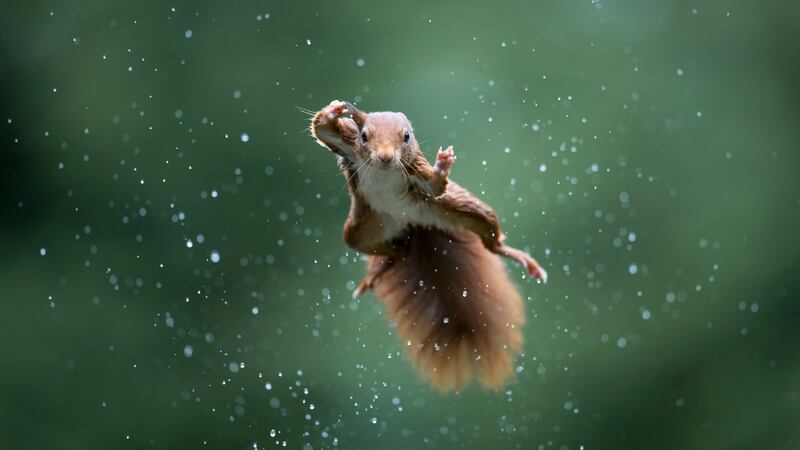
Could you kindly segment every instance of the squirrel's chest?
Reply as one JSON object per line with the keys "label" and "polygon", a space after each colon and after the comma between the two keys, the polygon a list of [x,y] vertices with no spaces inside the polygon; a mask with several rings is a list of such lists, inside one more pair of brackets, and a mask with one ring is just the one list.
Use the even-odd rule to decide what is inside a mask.
{"label": "squirrel's chest", "polygon": [[417,225],[430,226],[444,229],[449,228],[438,212],[433,206],[422,201],[416,201],[409,192],[408,182],[401,174],[394,171],[371,168],[365,171],[359,178],[358,190],[374,211],[380,212],[384,219],[384,225],[396,229],[391,230],[392,234],[399,232],[407,225],[412,223]]}

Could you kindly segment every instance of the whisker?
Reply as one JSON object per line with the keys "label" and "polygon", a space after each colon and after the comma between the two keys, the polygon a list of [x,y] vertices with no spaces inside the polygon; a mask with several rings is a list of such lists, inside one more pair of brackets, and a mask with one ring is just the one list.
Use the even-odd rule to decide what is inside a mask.
{"label": "whisker", "polygon": [[412,178],[410,174],[405,166],[406,165],[401,164],[401,167],[405,174],[409,182],[410,180],[411,182]]}
{"label": "whisker", "polygon": [[309,115],[313,117],[316,113],[316,112],[310,110],[299,106],[295,105],[295,108],[299,111],[305,114]]}
{"label": "whisker", "polygon": [[422,146],[430,141],[430,139],[425,139],[427,140],[419,141],[418,141],[420,152],[422,152],[426,157],[427,158],[428,156],[422,148]]}
{"label": "whisker", "polygon": [[406,161],[404,161],[402,155],[400,159],[400,164],[399,164],[401,168],[405,174],[409,182],[413,182],[413,179],[411,175],[406,166]]}
{"label": "whisker", "polygon": [[341,189],[340,188],[339,194],[348,186],[350,181],[357,175],[358,175],[361,170],[369,161],[369,159],[365,159],[353,172],[350,176],[346,178],[346,181]]}

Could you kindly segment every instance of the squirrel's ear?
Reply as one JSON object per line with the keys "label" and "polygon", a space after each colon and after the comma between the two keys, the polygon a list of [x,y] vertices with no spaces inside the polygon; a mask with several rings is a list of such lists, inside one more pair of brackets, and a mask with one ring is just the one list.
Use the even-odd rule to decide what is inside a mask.
{"label": "squirrel's ear", "polygon": [[349,111],[353,119],[360,128],[364,126],[363,125],[367,118],[367,114],[353,106],[351,103],[347,102],[346,105],[347,110]]}

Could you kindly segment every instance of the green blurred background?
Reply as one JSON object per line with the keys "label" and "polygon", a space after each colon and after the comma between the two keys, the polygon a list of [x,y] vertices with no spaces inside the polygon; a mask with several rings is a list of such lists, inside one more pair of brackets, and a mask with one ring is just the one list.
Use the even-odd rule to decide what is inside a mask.
{"label": "green blurred background", "polygon": [[[188,448],[269,449],[523,448],[527,449],[800,448],[800,319],[798,264],[800,201],[800,67],[799,6],[790,2],[690,1],[426,2],[208,2],[4,1],[0,2],[0,325],[3,363],[0,373],[0,449]],[[317,110],[334,98],[358,102],[364,110],[400,110],[410,117],[429,157],[439,145],[453,144],[459,157],[452,176],[496,208],[513,245],[529,249],[551,273],[546,287],[524,280],[518,266],[508,268],[528,300],[525,352],[516,359],[517,378],[496,394],[473,386],[455,395],[441,395],[417,379],[376,299],[350,300],[363,263],[342,244],[341,228],[349,202],[333,157],[309,138],[302,108]]]}

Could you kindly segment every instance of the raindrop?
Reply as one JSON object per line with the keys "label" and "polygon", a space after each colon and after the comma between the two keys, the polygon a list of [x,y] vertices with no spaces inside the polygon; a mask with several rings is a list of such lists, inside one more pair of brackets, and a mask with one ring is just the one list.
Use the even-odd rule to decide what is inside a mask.
{"label": "raindrop", "polygon": [[220,253],[216,250],[212,250],[210,254],[210,259],[212,263],[217,263],[219,262],[221,258]]}

